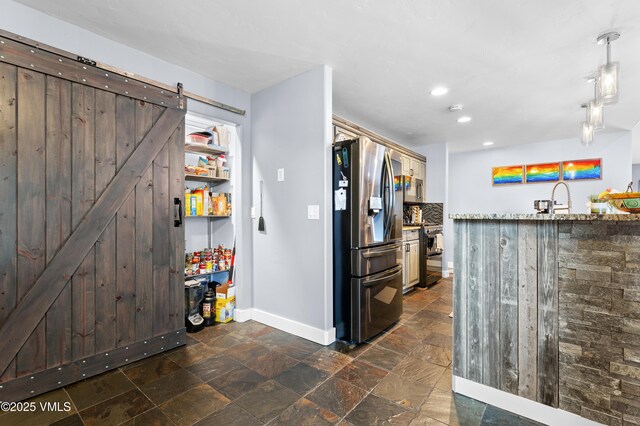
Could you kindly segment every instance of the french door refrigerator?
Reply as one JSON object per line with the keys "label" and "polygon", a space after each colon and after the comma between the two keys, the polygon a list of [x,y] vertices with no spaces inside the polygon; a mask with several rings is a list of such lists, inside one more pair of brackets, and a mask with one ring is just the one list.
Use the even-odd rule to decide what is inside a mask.
{"label": "french door refrigerator", "polygon": [[333,186],[334,208],[333,234],[334,278],[334,323],[337,338],[349,342],[360,343],[377,334],[398,321],[403,312],[402,301],[402,189],[397,181],[401,172],[400,153],[363,137],[352,140],[335,142],[333,148]]}

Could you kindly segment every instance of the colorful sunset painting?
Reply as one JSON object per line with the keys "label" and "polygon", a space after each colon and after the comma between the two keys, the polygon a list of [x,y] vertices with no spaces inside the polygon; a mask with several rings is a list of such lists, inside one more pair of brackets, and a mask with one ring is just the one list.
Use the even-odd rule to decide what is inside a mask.
{"label": "colorful sunset painting", "polygon": [[558,181],[560,177],[560,163],[546,163],[540,164],[526,165],[526,183],[547,182],[551,182]]}
{"label": "colorful sunset painting", "polygon": [[515,184],[519,184],[523,183],[523,165],[513,166],[494,167],[492,171],[493,181],[493,185]]}
{"label": "colorful sunset painting", "polygon": [[579,180],[600,179],[602,178],[601,169],[601,159],[588,159],[586,160],[581,160],[567,161],[563,162],[563,180]]}

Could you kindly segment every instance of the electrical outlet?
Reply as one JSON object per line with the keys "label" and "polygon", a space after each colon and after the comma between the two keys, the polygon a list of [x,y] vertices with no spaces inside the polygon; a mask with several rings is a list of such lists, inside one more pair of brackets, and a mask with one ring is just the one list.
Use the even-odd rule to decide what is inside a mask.
{"label": "electrical outlet", "polygon": [[308,219],[313,220],[319,220],[319,205],[308,205]]}
{"label": "electrical outlet", "polygon": [[280,182],[285,180],[284,173],[284,168],[281,168],[277,169],[277,181],[279,181]]}
{"label": "electrical outlet", "polygon": [[255,207],[251,207],[251,212],[250,214],[252,219],[255,219],[256,217],[256,211]]}

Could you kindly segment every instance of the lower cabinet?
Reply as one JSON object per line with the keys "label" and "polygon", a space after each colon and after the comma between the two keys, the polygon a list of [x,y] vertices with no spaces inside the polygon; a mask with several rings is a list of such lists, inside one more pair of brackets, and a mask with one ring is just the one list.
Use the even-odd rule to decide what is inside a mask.
{"label": "lower cabinet", "polygon": [[419,241],[413,241],[409,243],[410,248],[409,252],[410,264],[408,270],[409,279],[408,285],[414,285],[418,283],[420,278],[419,269],[420,262],[419,257]]}
{"label": "lower cabinet", "polygon": [[404,242],[404,254],[403,277],[403,289],[406,289],[420,282],[420,275],[419,241]]}

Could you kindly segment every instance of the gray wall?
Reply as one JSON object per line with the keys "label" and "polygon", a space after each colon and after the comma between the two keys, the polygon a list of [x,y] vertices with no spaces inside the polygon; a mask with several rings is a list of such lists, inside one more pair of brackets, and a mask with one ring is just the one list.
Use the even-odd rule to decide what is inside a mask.
{"label": "gray wall", "polygon": [[448,148],[445,142],[440,144],[432,144],[419,147],[413,149],[417,152],[424,155],[427,159],[426,192],[426,202],[446,203],[447,193],[447,179],[448,157]]}
{"label": "gray wall", "polygon": [[[445,236],[453,232],[451,225],[451,221],[447,220],[449,207],[448,192],[449,153],[447,143],[441,143],[439,144],[432,144],[419,147],[413,149],[417,152],[424,155],[427,159],[426,190],[426,202],[443,203],[443,226],[444,224],[443,232]],[[453,247],[445,244],[443,255],[443,271],[448,277],[448,261],[453,261]]]}
{"label": "gray wall", "polygon": [[[314,69],[252,95],[253,166],[254,204],[259,217],[259,181],[264,180],[264,206],[265,232],[257,232],[257,219],[253,222],[254,309],[328,332],[333,326],[332,311],[331,216],[330,182],[331,100],[331,70],[324,65]],[[307,205],[320,205],[320,220],[308,220]],[[285,181],[277,182],[277,168],[285,168]]]}
{"label": "gray wall", "polygon": [[213,80],[171,63],[164,59],[152,56],[22,5],[11,1],[3,1],[0,16],[0,28],[73,53],[78,54],[163,83],[173,85],[183,82],[185,90],[246,110],[248,114],[244,117],[197,102],[190,101],[188,108],[192,111],[237,124],[241,142],[238,151],[242,172],[236,183],[242,188],[241,194],[234,196],[234,210],[241,213],[237,235],[238,243],[236,263],[237,267],[236,278],[238,297],[238,307],[242,309],[251,307],[251,282],[252,278],[251,263],[251,224],[249,211],[251,200],[251,188],[249,184],[251,175],[251,102],[250,95],[242,91]]}
{"label": "gray wall", "polygon": [[631,129],[632,137],[632,162],[640,165],[640,121]]}
{"label": "gray wall", "polygon": [[639,192],[640,192],[640,164],[633,164],[632,167],[632,175],[633,187],[634,191]]}
{"label": "gray wall", "polygon": [[[578,139],[567,139],[470,152],[451,154],[449,160],[449,213],[535,213],[532,202],[537,199],[550,199],[551,193],[554,183],[545,183],[492,187],[492,167],[499,166],[540,163],[579,159],[602,158],[602,180],[579,181],[569,182],[574,213],[587,213],[588,196],[610,187],[623,191],[631,180],[631,133],[627,131],[613,134],[597,134],[594,147],[583,147]],[[566,195],[562,187],[555,193],[560,202],[564,202]],[[453,236],[450,231],[445,237],[445,244],[452,248]],[[446,218],[445,222],[452,222]]]}

